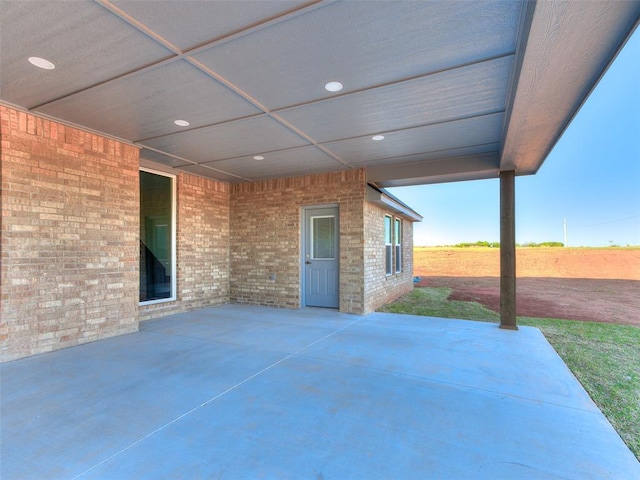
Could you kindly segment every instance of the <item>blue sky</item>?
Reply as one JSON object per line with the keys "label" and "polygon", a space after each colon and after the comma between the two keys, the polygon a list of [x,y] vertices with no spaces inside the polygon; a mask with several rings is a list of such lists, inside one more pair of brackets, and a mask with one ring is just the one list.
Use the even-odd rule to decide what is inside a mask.
{"label": "blue sky", "polygon": [[[632,36],[556,145],[536,175],[516,177],[516,239],[517,243],[553,241],[564,242],[563,219],[567,221],[567,246],[640,245],[640,28]],[[395,188],[388,190],[424,216],[423,222],[414,224],[414,245],[449,245],[464,242],[499,241],[499,180],[486,180]]]}

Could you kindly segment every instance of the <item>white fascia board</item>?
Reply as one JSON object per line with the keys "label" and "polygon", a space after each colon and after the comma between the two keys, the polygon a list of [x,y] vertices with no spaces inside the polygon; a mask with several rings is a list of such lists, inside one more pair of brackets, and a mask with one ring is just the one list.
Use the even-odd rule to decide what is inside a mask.
{"label": "white fascia board", "polygon": [[405,204],[404,204],[387,192],[381,191],[367,184],[367,190],[366,199],[370,202],[379,205],[381,207],[402,215],[414,222],[421,222],[424,218]]}

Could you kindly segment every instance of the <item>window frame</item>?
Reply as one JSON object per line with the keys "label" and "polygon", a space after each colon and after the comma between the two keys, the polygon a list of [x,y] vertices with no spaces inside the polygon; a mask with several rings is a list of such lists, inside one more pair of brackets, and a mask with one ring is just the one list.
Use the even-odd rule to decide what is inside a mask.
{"label": "window frame", "polygon": [[394,231],[393,229],[394,237],[395,274],[402,273],[403,262],[402,261],[402,234],[403,232],[402,219],[395,216],[394,221]]}
{"label": "window frame", "polygon": [[[143,301],[139,301],[139,306],[153,305],[163,303],[172,302],[177,300],[177,177],[176,175],[144,167],[139,167],[139,172],[143,172],[169,178],[171,182],[171,219],[170,226],[171,230],[170,234],[171,242],[171,279],[170,284],[171,292],[170,296],[166,298]],[[140,203],[140,224],[142,227],[142,209]],[[140,270],[140,262],[138,267]]]}
{"label": "window frame", "polygon": [[394,266],[393,255],[393,217],[390,215],[384,215],[384,233],[385,255],[385,275],[389,276],[393,275]]}

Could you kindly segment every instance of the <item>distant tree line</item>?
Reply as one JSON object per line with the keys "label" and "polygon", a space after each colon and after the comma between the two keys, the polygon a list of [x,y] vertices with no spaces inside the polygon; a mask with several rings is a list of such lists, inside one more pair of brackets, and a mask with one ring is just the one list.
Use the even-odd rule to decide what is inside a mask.
{"label": "distant tree line", "polygon": [[474,243],[468,242],[460,243],[453,245],[453,247],[457,248],[480,247],[484,247],[497,248],[501,247],[499,242],[478,241]]}
{"label": "distant tree line", "polygon": [[564,244],[561,242],[542,242],[538,243],[534,242],[527,242],[523,244],[516,244],[517,246],[524,247],[564,247]]}
{"label": "distant tree line", "polygon": [[[465,242],[456,244],[451,247],[458,248],[481,247],[497,248],[501,247],[499,242],[478,241],[473,243],[469,242]],[[564,247],[564,244],[561,242],[542,242],[538,243],[534,242],[528,242],[521,244],[517,243],[516,246],[519,247]]]}

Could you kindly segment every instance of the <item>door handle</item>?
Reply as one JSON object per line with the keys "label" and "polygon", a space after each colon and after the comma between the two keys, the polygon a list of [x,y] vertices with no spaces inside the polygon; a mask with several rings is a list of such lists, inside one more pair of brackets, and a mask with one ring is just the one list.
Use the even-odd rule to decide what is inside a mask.
{"label": "door handle", "polygon": [[305,263],[309,265],[309,264],[313,263],[309,260],[308,259]]}

